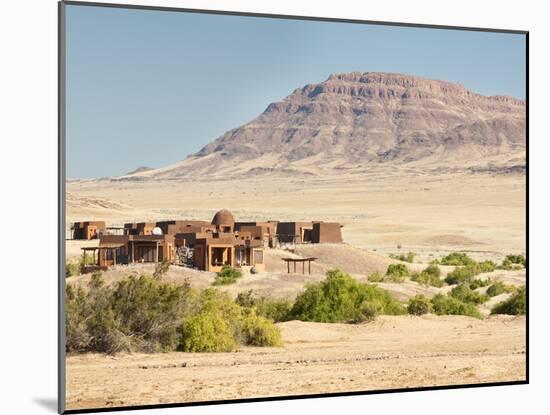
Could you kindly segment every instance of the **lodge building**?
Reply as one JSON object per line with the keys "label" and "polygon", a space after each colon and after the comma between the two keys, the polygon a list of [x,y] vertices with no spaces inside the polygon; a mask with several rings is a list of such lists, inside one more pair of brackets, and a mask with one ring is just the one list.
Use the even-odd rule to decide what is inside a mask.
{"label": "lodge building", "polygon": [[89,268],[104,269],[119,264],[167,262],[206,271],[218,272],[225,266],[254,269],[259,272],[265,270],[264,249],[277,247],[282,244],[323,243],[342,243],[341,224],[317,221],[313,222],[280,222],[276,221],[258,222],[236,222],[232,213],[223,209],[215,214],[211,222],[191,220],[173,220],[151,223],[145,222],[124,224],[124,233],[120,235],[98,233],[99,246],[82,248],[84,253],[92,256],[94,265]]}
{"label": "lodge building", "polygon": [[72,227],[72,235],[73,239],[82,240],[87,240],[96,239],[106,230],[106,225],[104,221],[86,221],[84,222],[75,222]]}

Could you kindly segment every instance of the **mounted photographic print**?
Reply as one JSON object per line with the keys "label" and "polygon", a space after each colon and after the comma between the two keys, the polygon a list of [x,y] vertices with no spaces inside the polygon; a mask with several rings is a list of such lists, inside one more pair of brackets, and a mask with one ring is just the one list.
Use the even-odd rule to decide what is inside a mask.
{"label": "mounted photographic print", "polygon": [[212,11],[60,2],[60,380],[60,412],[96,411],[359,394],[458,387],[527,383],[527,76],[528,32]]}

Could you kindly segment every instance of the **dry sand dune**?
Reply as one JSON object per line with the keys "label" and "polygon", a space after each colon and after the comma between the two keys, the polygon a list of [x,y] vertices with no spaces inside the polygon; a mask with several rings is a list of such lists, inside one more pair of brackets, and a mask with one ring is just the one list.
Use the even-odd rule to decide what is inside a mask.
{"label": "dry sand dune", "polygon": [[67,408],[71,409],[179,402],[184,402],[352,391],[525,380],[525,317],[496,316],[481,320],[460,316],[429,317],[396,316],[383,316],[372,323],[357,325],[310,323],[294,321],[279,324],[285,343],[283,348],[261,348],[245,347],[233,353],[193,353],[137,354],[112,356],[89,354],[69,356],[67,360]]}

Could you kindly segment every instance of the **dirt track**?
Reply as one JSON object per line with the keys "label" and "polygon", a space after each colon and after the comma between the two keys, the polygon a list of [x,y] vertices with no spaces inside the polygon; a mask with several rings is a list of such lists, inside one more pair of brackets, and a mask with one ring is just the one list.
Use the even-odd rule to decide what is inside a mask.
{"label": "dirt track", "polygon": [[357,325],[292,322],[280,323],[285,343],[284,348],[244,348],[232,353],[173,353],[146,355],[142,354],[109,356],[90,354],[71,356],[67,358],[67,405],[69,409],[212,400],[384,389],[425,386],[525,380],[525,317],[495,316],[482,320],[459,316],[390,317],[382,316],[372,323]]}

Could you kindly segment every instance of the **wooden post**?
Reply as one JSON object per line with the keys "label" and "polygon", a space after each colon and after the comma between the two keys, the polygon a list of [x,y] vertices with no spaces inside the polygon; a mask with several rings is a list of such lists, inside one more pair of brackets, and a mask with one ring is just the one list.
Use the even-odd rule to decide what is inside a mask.
{"label": "wooden post", "polygon": [[115,249],[111,248],[111,250],[113,253],[113,264],[116,265],[116,247]]}
{"label": "wooden post", "polygon": [[301,261],[302,263],[302,274],[305,274],[305,261]]}
{"label": "wooden post", "polygon": [[131,262],[134,263],[135,259],[135,255],[134,251],[135,247],[133,239],[131,242],[130,240],[131,244]]}
{"label": "wooden post", "polygon": [[294,267],[294,273],[296,273],[296,261],[293,261]]}
{"label": "wooden post", "polygon": [[157,240],[156,243],[156,254],[155,263],[158,263],[159,259],[159,244]]}
{"label": "wooden post", "polygon": [[286,261],[287,263],[287,268],[289,274],[290,272],[290,261]]}
{"label": "wooden post", "polygon": [[311,274],[311,260],[309,260],[308,263],[308,273]]}

